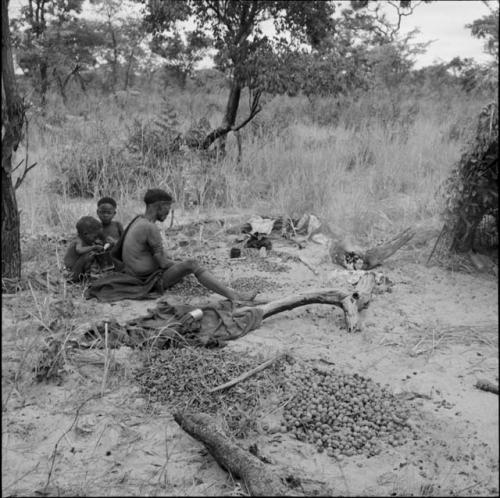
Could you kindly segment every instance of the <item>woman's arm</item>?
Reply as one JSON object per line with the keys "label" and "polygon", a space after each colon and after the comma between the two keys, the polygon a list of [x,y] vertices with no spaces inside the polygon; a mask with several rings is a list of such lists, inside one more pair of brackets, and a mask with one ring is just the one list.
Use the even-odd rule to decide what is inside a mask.
{"label": "woman's arm", "polygon": [[148,231],[147,236],[147,243],[150,248],[153,258],[158,265],[162,269],[169,268],[174,262],[166,257],[163,248],[163,244],[160,233],[159,229],[155,226],[151,225]]}

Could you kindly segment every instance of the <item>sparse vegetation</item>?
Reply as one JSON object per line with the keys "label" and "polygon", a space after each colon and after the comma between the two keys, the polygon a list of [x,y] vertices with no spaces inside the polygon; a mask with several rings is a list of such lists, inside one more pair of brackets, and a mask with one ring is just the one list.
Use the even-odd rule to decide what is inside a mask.
{"label": "sparse vegetation", "polygon": [[[97,198],[109,194],[117,200],[117,219],[125,225],[143,209],[142,196],[150,186],[168,189],[176,199],[173,226],[162,226],[173,257],[195,258],[237,290],[257,290],[267,300],[330,281],[331,262],[324,247],[310,242],[305,249],[321,275],[316,279],[287,241],[277,240],[263,258],[254,249],[242,249],[242,260],[228,261],[229,250],[239,236],[218,220],[234,216],[244,224],[252,214],[297,219],[310,212],[371,248],[412,225],[438,233],[443,221],[458,222],[467,206],[493,234],[498,215],[497,167],[491,169],[497,112],[484,115],[479,134],[475,125],[479,109],[497,100],[498,76],[495,66],[460,58],[415,70],[413,60],[426,47],[400,35],[370,2],[350,2],[332,30],[322,19],[332,2],[279,2],[127,2],[134,7],[163,5],[159,12],[149,8],[132,20],[122,19],[118,0],[95,0],[105,20],[79,23],[83,1],[33,0],[11,22],[12,54],[25,75],[16,74],[17,94],[8,113],[2,105],[2,124],[17,132],[1,165],[13,217],[2,212],[2,253],[19,251],[2,277],[2,411],[6,437],[2,454],[4,495],[244,495],[239,483],[225,473],[170,419],[173,409],[197,409],[216,415],[221,425],[245,447],[289,469],[292,484],[304,494],[436,496],[478,492],[496,497],[497,453],[490,437],[498,422],[495,394],[474,389],[478,374],[498,386],[497,284],[489,274],[461,273],[424,265],[435,239],[412,242],[380,269],[392,281],[389,289],[378,291],[366,313],[361,334],[346,334],[337,312],[315,304],[266,321],[266,325],[219,350],[181,348],[162,351],[104,347],[82,342],[83,335],[105,319],[124,321],[142,315],[151,302],[103,304],[84,300],[84,288],[66,282],[61,262],[79,217],[95,214]],[[226,391],[209,394],[206,390],[237,376],[286,343],[297,360],[295,366],[277,364]],[[486,51],[498,61],[498,10],[470,24],[472,35],[484,39]],[[165,299],[195,304],[214,297],[191,276],[168,290]],[[294,27],[294,39],[288,44],[257,32],[252,10]],[[419,437],[399,437],[408,414],[404,406],[409,401]],[[180,36],[179,23],[192,13],[201,23],[186,37]],[[216,52],[212,69],[194,69],[208,49]],[[399,17],[413,9],[412,2],[389,2]],[[336,366],[324,375],[316,368],[323,360]],[[207,5],[230,5],[226,12],[202,9]],[[234,27],[245,29],[241,39],[231,38]],[[480,135],[475,153],[464,149]],[[218,217],[211,227],[198,221]],[[470,243],[470,229],[458,234]],[[479,187],[482,205],[473,205]],[[298,41],[309,44],[311,51],[300,49]],[[162,60],[160,69],[154,69],[155,56]],[[376,383],[391,385],[384,392]],[[381,435],[391,444],[378,444]]]}

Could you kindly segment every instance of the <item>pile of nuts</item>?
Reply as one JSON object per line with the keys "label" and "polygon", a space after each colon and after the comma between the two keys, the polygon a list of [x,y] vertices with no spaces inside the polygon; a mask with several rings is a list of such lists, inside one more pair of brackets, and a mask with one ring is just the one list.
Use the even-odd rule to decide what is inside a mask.
{"label": "pile of nuts", "polygon": [[280,290],[283,286],[267,278],[263,277],[255,276],[250,277],[240,277],[231,281],[230,283],[231,287],[239,292],[250,291],[255,291],[260,294],[267,291]]}
{"label": "pile of nuts", "polygon": [[382,441],[394,446],[405,444],[409,438],[416,437],[407,423],[409,411],[397,398],[386,389],[373,381],[357,374],[350,375],[335,371],[305,370],[295,364],[288,374],[289,382],[294,395],[284,409],[283,420],[281,430],[293,433],[297,439],[314,444],[319,452],[325,451],[331,457],[352,456],[359,453],[369,457],[380,453]]}
{"label": "pile of nuts", "polygon": [[212,388],[225,382],[256,366],[262,360],[226,351],[182,348],[162,351],[152,358],[147,368],[137,373],[136,378],[150,400],[169,404],[174,409],[187,409],[212,413],[225,422],[231,433],[237,437],[247,436],[255,428],[261,409],[261,401],[272,394],[285,401],[280,431],[289,433],[299,440],[313,444],[318,451],[339,459],[356,455],[375,456],[381,452],[383,445],[401,446],[411,439],[417,439],[417,435],[408,421],[410,410],[403,400],[397,398],[386,388],[370,379],[357,374],[346,374],[335,369],[323,370],[287,357],[232,388],[213,393],[207,392]]}

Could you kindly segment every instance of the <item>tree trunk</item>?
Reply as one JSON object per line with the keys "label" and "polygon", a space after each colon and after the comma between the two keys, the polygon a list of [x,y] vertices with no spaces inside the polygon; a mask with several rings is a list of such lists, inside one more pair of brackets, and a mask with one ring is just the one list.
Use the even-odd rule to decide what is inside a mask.
{"label": "tree trunk", "polygon": [[134,50],[132,50],[129,56],[126,68],[124,82],[124,86],[123,90],[126,91],[128,88],[130,81],[130,75],[134,58]]}
{"label": "tree trunk", "polygon": [[8,0],[2,0],[2,99],[5,111],[4,121],[2,125],[2,168],[1,175],[2,209],[1,218],[2,278],[18,280],[21,274],[20,227],[20,219],[11,175],[12,169],[12,155],[17,148],[22,138],[22,130],[24,122],[24,108],[23,103],[17,91],[11,47],[8,12]]}
{"label": "tree trunk", "polygon": [[108,15],[108,26],[111,38],[111,43],[113,55],[112,64],[112,79],[111,83],[112,87],[112,91],[114,94],[116,90],[116,86],[118,79],[118,46],[114,29],[109,14]]}
{"label": "tree trunk", "polygon": [[63,100],[63,103],[66,104],[67,102],[67,97],[65,91],[66,82],[64,84],[59,74],[55,68],[54,69],[53,74],[57,81],[60,93]]}
{"label": "tree trunk", "polygon": [[41,61],[39,67],[40,75],[40,79],[41,103],[42,107],[46,105],[46,96],[49,84],[48,83],[48,65],[46,60]]}
{"label": "tree trunk", "polygon": [[230,440],[217,425],[214,417],[201,413],[175,413],[174,418],[181,428],[197,440],[202,442],[220,466],[235,476],[241,478],[251,496],[285,496],[290,495],[290,491],[270,469],[271,468],[249,452],[244,450]]}
{"label": "tree trunk", "polygon": [[15,280],[19,280],[21,275],[20,225],[20,220],[15,193],[10,174],[2,167],[1,178],[2,184],[1,188],[2,196],[2,227],[1,231],[2,263],[2,278]]}
{"label": "tree trunk", "polygon": [[[226,129],[230,129],[235,123],[237,115],[241,93],[241,87],[235,76],[232,81],[223,122],[221,128]],[[219,141],[219,149],[223,154],[225,153],[226,137],[224,134]]]}

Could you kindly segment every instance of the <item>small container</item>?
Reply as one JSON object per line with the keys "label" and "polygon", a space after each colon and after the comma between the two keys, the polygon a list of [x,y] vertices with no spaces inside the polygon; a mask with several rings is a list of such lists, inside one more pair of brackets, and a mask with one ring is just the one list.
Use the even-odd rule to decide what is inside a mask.
{"label": "small container", "polygon": [[230,258],[237,258],[241,257],[241,249],[236,247],[232,247],[230,251]]}
{"label": "small container", "polygon": [[194,320],[201,320],[203,316],[203,312],[202,310],[198,308],[193,310],[188,313]]}

